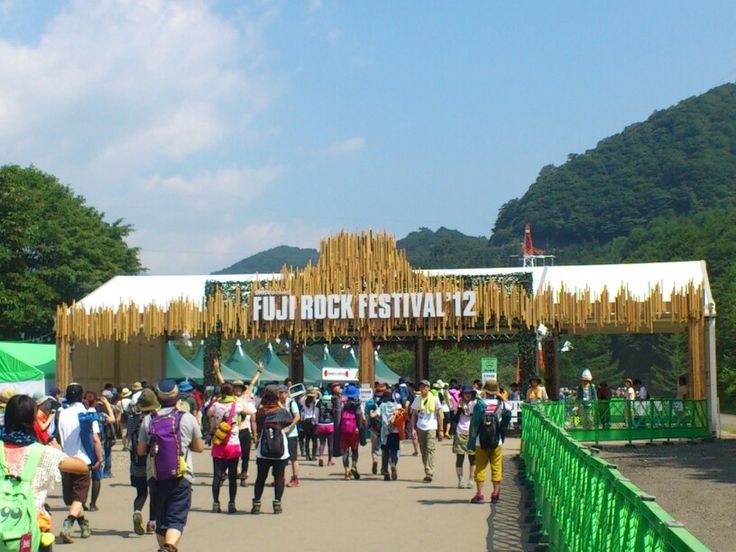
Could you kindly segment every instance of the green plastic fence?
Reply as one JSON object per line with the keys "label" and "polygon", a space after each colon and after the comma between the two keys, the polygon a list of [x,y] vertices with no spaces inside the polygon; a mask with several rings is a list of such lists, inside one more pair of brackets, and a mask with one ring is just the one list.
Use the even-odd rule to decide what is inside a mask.
{"label": "green plastic fence", "polygon": [[572,400],[564,402],[557,401],[544,403],[544,411],[557,425],[563,428],[578,441],[625,441],[686,438],[690,439],[710,437],[706,400],[688,400],[660,399],[627,401],[622,399],[614,399],[609,401],[595,401],[585,402]]}
{"label": "green plastic fence", "polygon": [[596,457],[545,414],[545,406],[523,404],[522,451],[527,478],[533,482],[536,511],[550,550],[572,552],[683,552],[687,551],[706,552],[710,550],[688,532],[649,496],[623,476],[614,465]]}

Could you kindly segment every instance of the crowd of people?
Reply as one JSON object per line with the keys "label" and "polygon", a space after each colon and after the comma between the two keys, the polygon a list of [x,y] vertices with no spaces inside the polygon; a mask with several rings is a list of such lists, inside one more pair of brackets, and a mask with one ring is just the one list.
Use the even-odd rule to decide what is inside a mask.
{"label": "crowd of people", "polygon": [[[238,490],[249,485],[253,455],[255,467],[250,514],[261,514],[263,495],[270,477],[274,489],[270,512],[282,514],[285,487],[299,487],[299,460],[315,461],[318,468],[342,463],[344,480],[361,479],[360,455],[370,456],[370,472],[386,481],[397,481],[401,441],[410,441],[413,456],[421,457],[425,484],[433,483],[438,442],[451,438],[458,488],[475,490],[471,503],[485,503],[484,486],[488,473],[492,482],[490,503],[499,502],[502,476],[501,450],[513,411],[509,401],[521,400],[518,383],[506,390],[493,380],[467,383],[422,380],[416,384],[402,380],[392,386],[376,382],[369,396],[354,383],[305,386],[287,381],[259,386],[262,365],[250,382],[224,380],[215,362],[216,388],[206,388],[186,380],[163,379],[155,386],[143,381],[118,390],[107,384],[99,395],[73,382],[63,391],[54,388],[49,395],[30,396],[0,392],[1,464],[20,479],[33,473],[31,488],[38,521],[29,537],[42,550],[49,550],[54,539],[46,496],[59,481],[67,510],[58,534],[64,544],[93,534],[87,516],[97,509],[103,480],[112,476],[111,448],[119,439],[128,454],[130,483],[136,492],[132,507],[132,524],[135,534],[156,536],[160,552],[177,551],[191,506],[194,471],[193,455],[209,448],[212,465],[212,513],[235,513]],[[539,378],[532,378],[526,398],[531,401],[548,399]],[[227,484],[227,506],[221,506],[221,489]]]}

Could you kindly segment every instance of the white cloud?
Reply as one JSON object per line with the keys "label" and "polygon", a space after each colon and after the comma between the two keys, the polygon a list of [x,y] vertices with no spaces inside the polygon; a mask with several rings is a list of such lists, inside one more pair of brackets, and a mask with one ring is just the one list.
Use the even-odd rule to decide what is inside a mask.
{"label": "white cloud", "polygon": [[360,136],[356,136],[332,143],[327,149],[327,154],[338,156],[357,152],[365,148],[366,143],[364,138]]}
{"label": "white cloud", "polygon": [[262,193],[268,186],[276,181],[285,171],[284,166],[267,165],[259,168],[221,169],[215,172],[203,172],[187,178],[182,176],[164,177],[157,175],[143,183],[143,187],[153,192],[171,192],[188,196],[217,196],[225,198],[229,201],[238,200],[251,200]]}
{"label": "white cloud", "polygon": [[309,0],[308,6],[308,10],[311,14],[312,13],[316,12],[322,9],[323,5],[323,4],[322,0]]}

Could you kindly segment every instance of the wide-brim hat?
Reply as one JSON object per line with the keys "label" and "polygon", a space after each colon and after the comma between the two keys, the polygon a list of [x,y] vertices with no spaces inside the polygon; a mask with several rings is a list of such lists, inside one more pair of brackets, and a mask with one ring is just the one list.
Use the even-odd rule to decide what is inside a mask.
{"label": "wide-brim hat", "polygon": [[438,389],[442,389],[444,388],[446,384],[440,379],[439,379],[434,383],[433,388]]}
{"label": "wide-brim hat", "polygon": [[53,397],[46,395],[41,394],[43,395],[36,397],[34,396],[37,406],[41,406],[43,404],[48,401],[53,400]]}
{"label": "wide-brim hat", "polygon": [[136,404],[136,408],[141,412],[152,412],[159,409],[160,405],[159,401],[152,389],[143,389],[141,393]]}
{"label": "wide-brim hat", "polygon": [[354,386],[351,385],[345,388],[344,394],[346,398],[351,399],[357,398],[360,396],[360,392],[358,388]]}
{"label": "wide-brim hat", "polygon": [[623,383],[633,386],[633,380],[629,378],[626,378]]}
{"label": "wide-brim hat", "polygon": [[470,393],[475,394],[476,392],[476,390],[470,384],[466,384],[462,387],[461,392],[462,393]]}
{"label": "wide-brim hat", "polygon": [[499,386],[497,381],[490,379],[485,382],[482,389],[483,392],[493,394],[499,394]]}
{"label": "wide-brim hat", "polygon": [[160,402],[164,402],[175,401],[179,396],[179,388],[175,380],[171,379],[164,379],[159,384],[156,389],[157,396]]}
{"label": "wide-brim hat", "polygon": [[193,390],[194,388],[192,384],[187,380],[185,380],[178,384],[179,390],[181,392],[187,393]]}
{"label": "wide-brim hat", "polygon": [[244,389],[246,388],[246,385],[244,381],[239,379],[233,381],[232,384],[233,387],[240,387]]}
{"label": "wide-brim hat", "polygon": [[131,390],[127,388],[123,388],[121,392],[121,398],[127,398],[131,396],[132,395],[132,391]]}
{"label": "wide-brim hat", "polygon": [[137,381],[133,383],[131,388],[133,392],[140,391],[143,389],[142,384],[138,381]]}
{"label": "wide-brim hat", "polygon": [[582,373],[581,375],[581,379],[585,381],[592,381],[593,379],[591,371],[589,369],[585,369]]}
{"label": "wide-brim hat", "polygon": [[536,380],[539,383],[541,383],[541,377],[537,375],[534,375],[529,378],[529,383]]}

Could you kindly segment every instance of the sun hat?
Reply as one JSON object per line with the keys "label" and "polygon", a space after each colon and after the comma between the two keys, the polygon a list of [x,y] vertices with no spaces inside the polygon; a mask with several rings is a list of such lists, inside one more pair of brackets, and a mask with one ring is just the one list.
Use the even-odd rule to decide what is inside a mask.
{"label": "sun hat", "polygon": [[141,412],[151,412],[157,410],[160,406],[159,400],[157,399],[156,395],[153,390],[149,389],[143,389],[141,393],[136,404],[137,409]]}
{"label": "sun hat", "polygon": [[344,395],[349,399],[354,399],[359,397],[360,396],[360,392],[358,388],[353,385],[349,385],[345,387]]}
{"label": "sun hat", "polygon": [[589,382],[593,380],[592,375],[589,369],[586,369],[582,372],[581,379]]}
{"label": "sun hat", "polygon": [[124,387],[121,392],[121,398],[127,398],[131,396],[132,395],[132,391],[126,387]]}
{"label": "sun hat", "polygon": [[191,392],[194,388],[192,384],[187,380],[183,380],[179,385],[179,391],[185,393]]}
{"label": "sun hat", "polygon": [[444,383],[442,379],[439,379],[434,383],[433,388],[438,389],[442,389],[444,388],[446,384]]}
{"label": "sun hat", "polygon": [[632,379],[628,378],[627,377],[624,381],[624,383],[629,385],[632,386],[633,386],[633,382]]}
{"label": "sun hat", "polygon": [[541,383],[542,380],[541,380],[540,376],[536,375],[532,375],[529,379],[529,383],[530,383],[535,380],[539,383]]}
{"label": "sun hat", "polygon": [[134,393],[143,389],[141,382],[137,381],[133,383],[131,388]]}
{"label": "sun hat", "polygon": [[422,379],[419,383],[419,386],[423,386],[431,387],[431,383],[427,380],[426,379]]}
{"label": "sun hat", "polygon": [[40,406],[46,402],[50,400],[53,400],[53,397],[46,395],[42,394],[37,394],[40,395],[41,396],[35,396],[37,395],[35,392],[33,397],[36,402],[37,406]]}
{"label": "sun hat", "polygon": [[17,390],[13,386],[9,386],[4,388],[0,392],[0,404],[4,405],[8,403],[10,399],[17,394]]}
{"label": "sun hat", "polygon": [[476,390],[469,384],[464,384],[462,388],[461,393],[471,393],[475,394],[476,392]]}
{"label": "sun hat", "polygon": [[485,382],[483,386],[482,391],[487,393],[494,394],[498,394],[499,390],[498,381],[490,379]]}
{"label": "sun hat", "polygon": [[156,388],[156,393],[159,400],[162,404],[169,402],[175,402],[179,396],[179,389],[175,379],[165,379],[160,382]]}
{"label": "sun hat", "polygon": [[232,383],[233,387],[240,387],[244,389],[246,388],[246,385],[244,381],[240,379],[236,380],[235,379]]}

